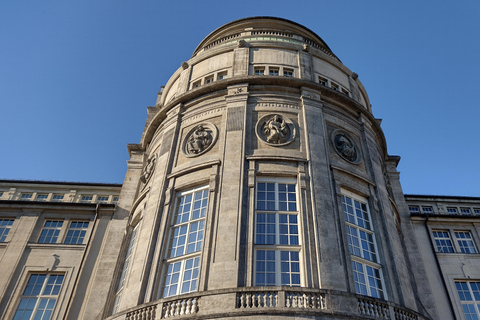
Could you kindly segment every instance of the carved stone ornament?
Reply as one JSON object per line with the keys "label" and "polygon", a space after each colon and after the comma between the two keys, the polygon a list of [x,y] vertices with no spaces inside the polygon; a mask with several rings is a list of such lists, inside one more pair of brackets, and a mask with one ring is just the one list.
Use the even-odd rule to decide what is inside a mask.
{"label": "carved stone ornament", "polygon": [[256,129],[256,133],[258,138],[264,142],[270,145],[275,146],[282,146],[286,145],[290,143],[294,140],[295,136],[295,125],[291,120],[284,116],[277,114],[271,114],[263,117],[257,122]]}
{"label": "carved stone ornament", "polygon": [[334,148],[339,155],[344,159],[352,163],[358,164],[361,160],[360,153],[358,148],[354,141],[346,131],[340,130],[335,130],[332,134],[332,141]]}
{"label": "carved stone ornament", "polygon": [[208,151],[213,146],[216,141],[217,137],[217,129],[215,125],[211,123],[206,122],[195,126],[188,132],[184,140],[182,149],[184,154],[188,157],[193,157],[198,156]]}
{"label": "carved stone ornament", "polygon": [[239,48],[243,48],[247,47],[247,42],[245,40],[241,39],[239,41],[238,39],[237,46]]}
{"label": "carved stone ornament", "polygon": [[142,181],[145,185],[150,178],[155,168],[156,160],[156,155],[152,155],[147,161],[147,163],[143,170],[142,174],[140,177],[141,183]]}

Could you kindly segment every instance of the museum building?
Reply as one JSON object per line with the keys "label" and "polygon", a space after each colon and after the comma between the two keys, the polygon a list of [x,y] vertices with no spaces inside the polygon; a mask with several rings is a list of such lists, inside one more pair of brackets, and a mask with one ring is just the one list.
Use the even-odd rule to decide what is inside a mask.
{"label": "museum building", "polygon": [[300,24],[280,18],[258,17],[236,20],[215,30],[200,43],[189,60],[182,63],[159,93],[155,105],[147,108],[148,118],[139,144],[128,144],[129,158],[124,184],[109,184],[0,180],[0,319],[71,319],[148,320],[172,318],[185,319],[302,319],[397,319],[401,320],[480,319],[480,198],[402,194],[397,167],[400,157],[389,155],[379,119],[374,118],[367,94],[356,73],[347,68],[318,35]]}

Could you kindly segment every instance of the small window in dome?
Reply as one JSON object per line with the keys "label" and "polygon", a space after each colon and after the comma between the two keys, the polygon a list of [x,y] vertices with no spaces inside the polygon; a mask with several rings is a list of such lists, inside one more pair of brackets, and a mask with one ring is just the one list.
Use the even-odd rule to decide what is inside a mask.
{"label": "small window in dome", "polygon": [[274,67],[270,67],[269,70],[269,75],[272,76],[279,76],[279,68]]}
{"label": "small window in dome", "polygon": [[265,73],[265,68],[263,67],[255,67],[254,70],[254,75],[264,75]]}
{"label": "small window in dome", "polygon": [[284,68],[283,71],[283,76],[288,77],[293,77],[293,69]]}
{"label": "small window in dome", "polygon": [[217,80],[220,80],[227,79],[228,75],[227,77],[227,72],[225,71],[226,72],[222,72],[218,73]]}
{"label": "small window in dome", "polygon": [[201,80],[199,80],[197,81],[192,84],[192,89],[199,87],[201,84]]}
{"label": "small window in dome", "polygon": [[213,74],[212,76],[209,76],[205,78],[205,84],[212,83],[214,80]]}
{"label": "small window in dome", "polygon": [[328,80],[325,78],[319,76],[318,79],[319,84],[324,85],[322,86],[327,86],[328,84]]}

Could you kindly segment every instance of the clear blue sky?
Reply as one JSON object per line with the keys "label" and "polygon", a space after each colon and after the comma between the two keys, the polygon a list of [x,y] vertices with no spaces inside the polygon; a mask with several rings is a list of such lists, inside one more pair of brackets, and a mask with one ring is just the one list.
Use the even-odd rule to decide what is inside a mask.
{"label": "clear blue sky", "polygon": [[345,65],[358,74],[369,95],[375,116],[382,119],[389,152],[402,157],[399,167],[404,193],[480,196],[479,143],[480,102],[478,98],[480,69],[480,1],[261,1],[121,1],[115,0],[47,1],[0,1],[0,179],[14,179],[101,182],[123,182],[128,156],[126,144],[139,142],[146,117],[146,107],[155,104],[156,93],[183,61],[188,60],[195,48],[204,37],[218,27],[233,20],[253,16],[277,16],[298,22],[320,35]]}

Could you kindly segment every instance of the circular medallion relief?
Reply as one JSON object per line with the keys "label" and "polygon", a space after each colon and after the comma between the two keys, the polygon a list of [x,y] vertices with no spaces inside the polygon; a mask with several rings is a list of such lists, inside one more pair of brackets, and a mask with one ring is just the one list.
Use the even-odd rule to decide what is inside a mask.
{"label": "circular medallion relief", "polygon": [[273,146],[282,146],[286,145],[290,143],[294,140],[295,136],[295,126],[292,120],[284,116],[277,114],[269,114],[259,119],[256,126],[256,134],[258,138],[267,144]]}
{"label": "circular medallion relief", "polygon": [[216,141],[217,137],[217,129],[215,125],[208,122],[206,122],[195,126],[188,131],[184,140],[182,150],[184,154],[188,157],[193,157],[198,156],[208,151],[213,146]]}
{"label": "circular medallion relief", "polygon": [[332,133],[331,140],[332,138],[332,143],[337,153],[344,159],[352,163],[358,164],[361,160],[359,149],[349,134],[343,130],[336,130]]}

